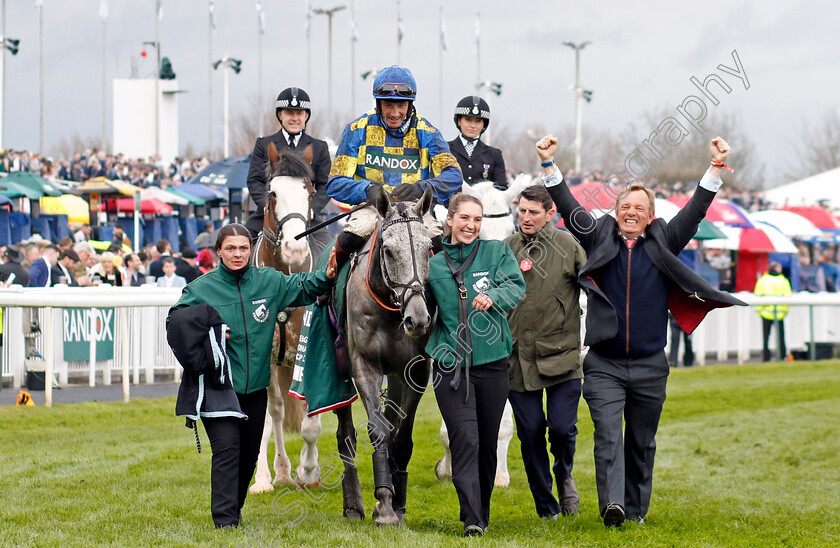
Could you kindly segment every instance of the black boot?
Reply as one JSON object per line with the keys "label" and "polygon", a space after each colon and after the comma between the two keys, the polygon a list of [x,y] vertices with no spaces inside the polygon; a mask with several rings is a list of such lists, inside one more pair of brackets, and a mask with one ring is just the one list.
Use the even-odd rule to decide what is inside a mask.
{"label": "black boot", "polygon": [[393,504],[393,508],[399,515],[405,515],[407,495],[407,483],[408,471],[397,471],[392,474],[392,478],[394,491]]}

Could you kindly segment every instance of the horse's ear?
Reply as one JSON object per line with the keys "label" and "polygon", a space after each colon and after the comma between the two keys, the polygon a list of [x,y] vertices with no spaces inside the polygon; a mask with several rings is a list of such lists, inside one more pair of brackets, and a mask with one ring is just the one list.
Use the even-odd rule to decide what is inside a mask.
{"label": "horse's ear", "polygon": [[433,198],[433,193],[431,187],[427,187],[422,196],[415,207],[419,217],[424,216],[428,212],[431,207]]}
{"label": "horse's ear", "polygon": [[384,220],[392,207],[392,202],[390,197],[386,191],[380,185],[378,193],[376,197],[375,204],[377,210],[379,214]]}
{"label": "horse's ear", "polygon": [[465,182],[463,182],[460,192],[478,198],[480,197],[474,190],[471,185]]}
{"label": "horse's ear", "polygon": [[312,161],[314,156],[313,153],[312,145],[310,143],[305,149],[303,154],[303,158],[306,162],[311,164]]}
{"label": "horse's ear", "polygon": [[269,162],[272,167],[279,162],[279,154],[273,142],[269,141],[268,156]]}

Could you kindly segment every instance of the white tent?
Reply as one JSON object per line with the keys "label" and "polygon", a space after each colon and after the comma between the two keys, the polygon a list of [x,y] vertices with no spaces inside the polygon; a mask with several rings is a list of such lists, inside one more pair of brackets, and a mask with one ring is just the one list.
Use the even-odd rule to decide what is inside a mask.
{"label": "white tent", "polygon": [[763,197],[778,207],[806,205],[815,205],[821,200],[828,200],[830,209],[840,209],[840,167],[797,181],[768,190],[763,193]]}

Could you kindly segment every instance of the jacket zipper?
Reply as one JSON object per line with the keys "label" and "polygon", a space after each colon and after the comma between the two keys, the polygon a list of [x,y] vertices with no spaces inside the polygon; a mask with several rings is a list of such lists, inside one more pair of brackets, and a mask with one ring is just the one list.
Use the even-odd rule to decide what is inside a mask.
{"label": "jacket zipper", "polygon": [[625,351],[629,356],[630,323],[629,319],[630,311],[630,281],[631,273],[632,247],[628,251],[627,276],[626,311],[625,309],[626,332],[626,349]]}
{"label": "jacket zipper", "polygon": [[239,295],[243,321],[243,328],[245,335],[246,363],[246,382],[244,392],[246,395],[248,392],[250,373],[250,356],[246,317],[244,307],[244,302],[241,291],[241,276],[237,281],[237,287]]}

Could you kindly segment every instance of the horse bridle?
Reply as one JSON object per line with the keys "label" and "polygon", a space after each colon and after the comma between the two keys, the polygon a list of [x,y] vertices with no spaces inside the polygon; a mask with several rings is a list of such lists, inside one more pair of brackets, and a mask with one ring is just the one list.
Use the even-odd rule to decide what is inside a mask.
{"label": "horse bridle", "polygon": [[[280,247],[281,243],[282,228],[285,223],[293,219],[298,219],[303,221],[305,228],[311,219],[312,207],[312,198],[313,192],[311,188],[311,184],[307,181],[306,185],[308,190],[310,190],[307,209],[308,215],[306,218],[301,213],[293,212],[286,215],[277,222],[274,230],[264,226],[262,230],[264,238],[271,244],[275,251]],[[264,216],[273,215],[273,210],[270,206],[274,199],[273,195],[266,200],[266,204],[264,210]]]}
{"label": "horse bridle", "polygon": [[510,216],[514,216],[512,212],[509,211],[505,213],[504,213],[485,214],[481,216],[486,219],[493,218],[502,218]]}
{"label": "horse bridle", "polygon": [[[413,245],[413,238],[411,230],[408,230],[409,242],[409,248],[411,252],[412,272],[413,276],[408,283],[396,283],[392,281],[388,273],[387,264],[383,257],[383,249],[381,245],[379,251],[379,259],[384,280],[386,285],[391,292],[391,303],[398,308],[402,316],[406,307],[411,298],[418,294],[426,303],[424,282],[419,276],[417,264],[417,259]],[[401,217],[383,223],[379,230],[379,238],[391,226],[402,223],[415,222],[423,223],[422,217]],[[402,288],[402,295],[397,291]]]}

